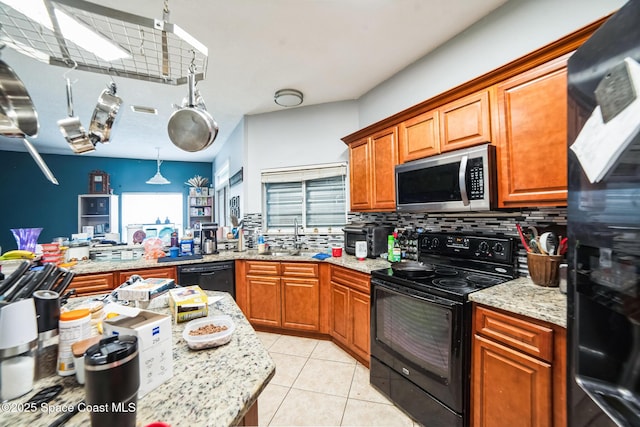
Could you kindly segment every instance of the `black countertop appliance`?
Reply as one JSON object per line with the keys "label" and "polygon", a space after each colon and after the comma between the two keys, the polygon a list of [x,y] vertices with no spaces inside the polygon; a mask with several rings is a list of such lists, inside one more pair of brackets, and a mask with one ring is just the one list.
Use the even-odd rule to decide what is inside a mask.
{"label": "black countertop appliance", "polygon": [[[570,58],[568,64],[568,170],[569,184],[568,209],[569,265],[567,295],[568,299],[568,333],[567,398],[569,426],[640,426],[640,256],[640,93],[640,0],[631,0],[601,26]],[[620,147],[618,153],[612,155],[613,147]]]}

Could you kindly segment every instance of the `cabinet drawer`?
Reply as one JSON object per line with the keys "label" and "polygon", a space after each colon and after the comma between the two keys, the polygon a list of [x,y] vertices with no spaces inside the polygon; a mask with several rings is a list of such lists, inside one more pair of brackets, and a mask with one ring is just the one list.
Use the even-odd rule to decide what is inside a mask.
{"label": "cabinet drawer", "polygon": [[318,278],[318,265],[315,263],[286,262],[285,262],[281,262],[281,274],[284,276],[292,276],[301,277]]}
{"label": "cabinet drawer", "polygon": [[129,279],[133,275],[140,275],[143,279],[150,278],[163,278],[176,280],[177,276],[175,267],[160,267],[156,268],[152,268],[136,270],[128,270],[119,272],[118,285],[123,283]]}
{"label": "cabinet drawer", "polygon": [[104,293],[111,291],[114,287],[114,273],[101,273],[97,274],[92,274],[75,276],[72,281],[69,287],[76,289],[77,295],[84,295]]}
{"label": "cabinet drawer", "polygon": [[549,328],[535,323],[478,306],[476,306],[475,318],[475,331],[479,334],[538,358],[545,361],[550,362],[553,360],[553,330]]}
{"label": "cabinet drawer", "polygon": [[370,276],[363,273],[356,272],[352,270],[336,266],[331,266],[331,281],[338,283],[363,292],[368,295],[370,292]]}
{"label": "cabinet drawer", "polygon": [[253,275],[270,275],[279,276],[281,269],[279,262],[259,261],[246,261],[246,274]]}

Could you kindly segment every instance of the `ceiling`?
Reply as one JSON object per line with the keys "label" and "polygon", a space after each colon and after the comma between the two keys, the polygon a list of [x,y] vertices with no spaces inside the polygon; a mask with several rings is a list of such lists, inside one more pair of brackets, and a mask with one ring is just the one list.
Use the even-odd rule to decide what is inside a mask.
{"label": "ceiling", "polygon": [[[181,104],[187,93],[186,85],[177,86],[113,76],[123,102],[113,128],[110,144],[98,144],[95,151],[82,156],[154,159],[159,146],[161,159],[199,162],[212,160],[222,144],[231,134],[243,116],[285,110],[273,102],[275,90],[292,87],[304,93],[304,101],[301,107],[337,101],[356,100],[376,86],[468,27],[508,0],[167,0],[170,13],[168,21],[181,27],[208,48],[209,56],[205,79],[196,85],[221,131],[212,146],[203,151],[192,153],[178,149],[168,138],[167,124],[176,104]],[[11,67],[24,83],[36,107],[40,125],[38,137],[30,139],[41,153],[74,155],[57,127],[57,121],[67,117],[65,78],[67,69],[39,62],[5,47],[0,58]],[[108,75],[75,70],[66,74],[73,82],[73,97],[75,114],[87,129],[99,95],[110,81]],[[164,0],[93,0],[104,6],[153,19],[162,19]],[[0,150],[24,151],[22,141],[0,136]],[[132,112],[132,104],[157,108],[157,115]]]}

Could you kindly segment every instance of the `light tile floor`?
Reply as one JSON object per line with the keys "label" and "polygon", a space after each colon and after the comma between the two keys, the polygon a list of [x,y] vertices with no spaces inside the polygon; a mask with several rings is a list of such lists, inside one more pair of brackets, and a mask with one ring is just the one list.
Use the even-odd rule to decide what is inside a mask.
{"label": "light tile floor", "polygon": [[395,406],[369,384],[369,370],[337,346],[329,341],[258,332],[258,336],[269,351],[276,365],[275,375],[260,396],[258,402],[259,422],[261,426],[401,426],[413,427],[419,425]]}

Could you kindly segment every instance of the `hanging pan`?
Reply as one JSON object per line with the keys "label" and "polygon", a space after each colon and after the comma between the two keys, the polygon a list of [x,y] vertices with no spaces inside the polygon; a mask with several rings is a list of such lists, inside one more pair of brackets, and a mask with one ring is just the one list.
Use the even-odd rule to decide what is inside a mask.
{"label": "hanging pan", "polygon": [[122,103],[122,99],[116,95],[116,86],[115,82],[111,82],[106,89],[104,89],[98,99],[91,121],[89,128],[89,137],[94,145],[99,142],[105,144],[110,141],[111,130],[115,121],[117,114]]}
{"label": "hanging pan", "polygon": [[72,91],[72,84],[70,79],[66,78],[67,111],[69,117],[58,121],[57,123],[63,135],[72,149],[76,154],[80,154],[95,151],[95,147],[81,123],[79,118],[74,115]]}
{"label": "hanging pan", "polygon": [[34,146],[28,141],[27,136],[36,137],[39,129],[37,113],[30,97],[23,83],[6,63],[0,60],[0,135],[13,138],[21,138],[27,150],[48,180],[58,186],[58,182]]}
{"label": "hanging pan", "polygon": [[195,152],[203,150],[210,146],[216,138],[218,131],[218,126],[213,118],[202,106],[202,101],[196,106],[195,95],[195,74],[193,68],[190,68],[188,76],[188,105],[175,111],[171,116],[168,123],[168,133],[172,143],[182,150],[190,152]]}

